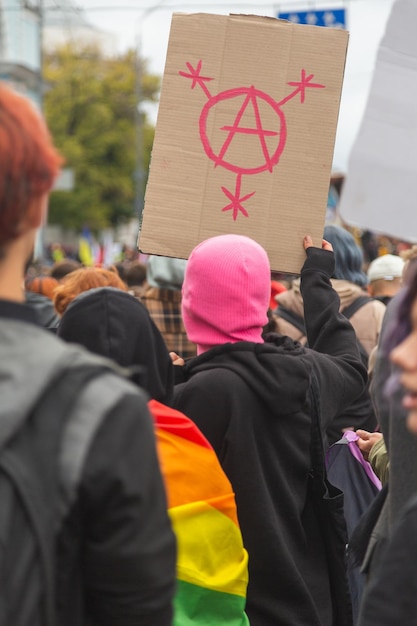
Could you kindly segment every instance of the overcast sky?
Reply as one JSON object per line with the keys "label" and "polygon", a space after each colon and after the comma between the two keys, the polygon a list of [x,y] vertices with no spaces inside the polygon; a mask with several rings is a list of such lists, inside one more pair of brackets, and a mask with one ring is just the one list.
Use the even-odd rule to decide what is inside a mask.
{"label": "overcast sky", "polygon": [[235,13],[249,13],[276,17],[279,11],[317,9],[346,7],[347,13],[347,27],[350,33],[350,37],[334,155],[333,166],[334,171],[347,172],[348,158],[360,124],[366,103],[377,52],[394,0],[356,0],[312,1],[288,0],[276,3],[228,1],[216,0],[210,3],[186,0],[182,3],[171,0],[140,1],[126,0],[85,0],[80,2],[90,23],[116,36],[120,51],[135,46],[148,61],[149,70],[154,73],[163,74],[172,13],[178,11],[190,13],[205,12],[222,14]]}

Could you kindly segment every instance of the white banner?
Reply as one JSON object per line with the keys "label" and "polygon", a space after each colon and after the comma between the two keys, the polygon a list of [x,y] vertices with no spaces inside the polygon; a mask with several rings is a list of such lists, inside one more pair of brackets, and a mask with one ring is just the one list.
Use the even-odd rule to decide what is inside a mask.
{"label": "white banner", "polygon": [[339,208],[341,216],[348,224],[408,241],[417,241],[417,207],[416,196],[417,174],[417,39],[416,35],[417,13],[417,0],[395,0],[385,34],[379,48],[372,84],[362,123],[352,150]]}

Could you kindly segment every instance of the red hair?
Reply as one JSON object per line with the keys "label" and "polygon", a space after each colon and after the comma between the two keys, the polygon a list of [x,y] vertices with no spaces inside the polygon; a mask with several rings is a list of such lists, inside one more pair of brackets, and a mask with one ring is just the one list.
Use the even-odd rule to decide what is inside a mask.
{"label": "red hair", "polygon": [[55,148],[45,123],[41,116],[31,101],[0,83],[0,247],[19,236],[21,221],[27,211],[32,200],[41,197],[51,189],[63,160]]}
{"label": "red hair", "polygon": [[64,283],[60,284],[54,291],[53,300],[55,309],[59,315],[63,315],[66,309],[75,297],[84,292],[99,287],[114,287],[126,291],[128,290],[126,285],[115,271],[102,268],[84,267],[69,273]]}

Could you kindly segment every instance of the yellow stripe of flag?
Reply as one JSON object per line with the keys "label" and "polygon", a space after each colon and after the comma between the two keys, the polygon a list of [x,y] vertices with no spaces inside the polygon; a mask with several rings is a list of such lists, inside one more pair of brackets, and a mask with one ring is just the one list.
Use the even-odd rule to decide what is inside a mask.
{"label": "yellow stripe of flag", "polygon": [[238,595],[245,597],[248,583],[248,556],[246,551],[243,547],[241,534],[239,529],[229,517],[219,511],[229,509],[231,495],[213,500],[214,507],[203,501],[195,502],[169,509],[170,516],[177,539],[177,575],[178,579],[213,590]]}

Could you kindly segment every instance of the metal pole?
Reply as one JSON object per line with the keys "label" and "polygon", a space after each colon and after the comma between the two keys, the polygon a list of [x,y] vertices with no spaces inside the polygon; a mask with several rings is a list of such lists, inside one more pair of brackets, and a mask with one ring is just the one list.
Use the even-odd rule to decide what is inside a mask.
{"label": "metal pole", "polygon": [[144,181],[145,177],[144,158],[144,124],[143,113],[141,109],[142,99],[142,80],[143,76],[141,55],[140,53],[141,43],[139,38],[136,45],[135,66],[136,94],[135,116],[136,122],[136,145],[137,157],[136,184],[135,207],[136,214],[141,222],[144,204]]}
{"label": "metal pole", "polygon": [[150,15],[164,4],[165,0],[161,0],[154,5],[150,6],[143,11],[138,19],[139,25],[137,29],[136,44],[135,50],[136,52],[135,72],[136,88],[136,107],[135,111],[136,127],[137,167],[135,178],[136,178],[135,210],[141,224],[144,205],[145,182],[146,176],[144,158],[144,150],[145,146],[144,135],[145,114],[142,106],[143,98],[142,82],[143,78],[142,39],[142,28],[145,21]]}
{"label": "metal pole", "polygon": [[39,0],[39,31],[38,35],[39,47],[39,60],[38,83],[38,92],[39,106],[41,111],[43,111],[43,41],[44,19],[44,4],[43,0]]}
{"label": "metal pole", "polygon": [[[39,0],[38,11],[38,35],[39,57],[39,64],[37,80],[37,92],[38,104],[41,114],[43,114],[44,104],[43,91],[43,39],[44,17],[44,5],[43,0]],[[42,267],[45,262],[45,230],[48,220],[48,209],[46,208],[43,225],[42,223],[38,230],[35,245],[35,256]]]}

